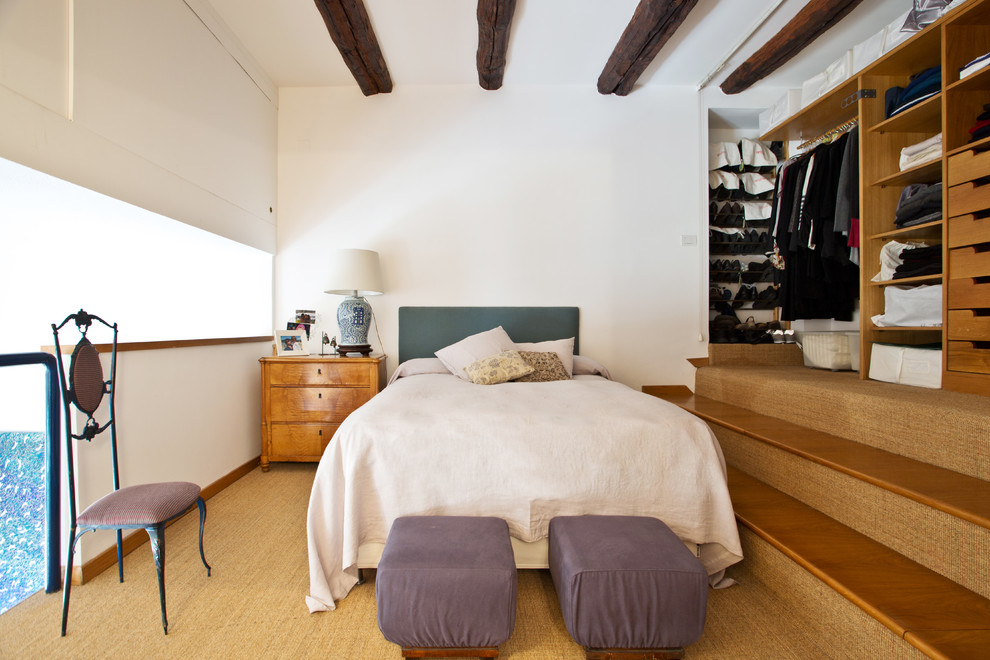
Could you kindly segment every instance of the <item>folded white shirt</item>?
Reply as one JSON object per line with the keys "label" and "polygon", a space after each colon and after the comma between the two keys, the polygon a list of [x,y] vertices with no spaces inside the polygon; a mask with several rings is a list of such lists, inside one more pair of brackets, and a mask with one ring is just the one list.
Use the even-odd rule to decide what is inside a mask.
{"label": "folded white shirt", "polygon": [[941,157],[942,153],[942,133],[938,134],[919,143],[903,148],[900,155],[899,164],[900,170],[904,170]]}
{"label": "folded white shirt", "polygon": [[937,145],[911,156],[901,156],[899,163],[899,167],[901,171],[920,165],[927,162],[939,159],[942,154],[941,145]]}
{"label": "folded white shirt", "polygon": [[959,71],[959,78],[962,79],[990,65],[990,52],[973,60],[962,67]]}
{"label": "folded white shirt", "polygon": [[942,142],[942,134],[938,133],[930,138],[910,146],[906,147],[901,150],[901,154],[905,156],[911,156],[936,145],[940,146]]}

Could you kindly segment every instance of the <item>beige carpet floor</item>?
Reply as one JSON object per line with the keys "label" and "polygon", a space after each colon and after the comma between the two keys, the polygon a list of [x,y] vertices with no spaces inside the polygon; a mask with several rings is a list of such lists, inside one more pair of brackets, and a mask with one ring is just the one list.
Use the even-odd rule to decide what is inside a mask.
{"label": "beige carpet floor", "polygon": [[[73,590],[67,637],[60,638],[61,593],[34,595],[0,616],[0,658],[263,658],[398,659],[400,648],[384,640],[377,626],[373,576],[339,603],[337,611],[310,615],[303,600],[308,588],[305,515],[315,464],[275,464],[267,474],[257,469],[209,500],[204,550],[214,572],[209,579],[200,561],[196,541],[198,516],[193,512],[167,529],[166,584],[170,634],[162,635],[154,567],[147,543],[124,558],[125,583],[118,583],[115,567]],[[788,612],[747,571],[744,564],[729,571],[740,583],[726,590],[710,591],[706,627],[701,639],[685,651],[689,659],[791,659],[821,657],[819,651],[790,620]],[[500,657],[516,660],[579,660],[585,654],[566,632],[548,571],[520,570],[516,624],[511,638],[501,647]]]}

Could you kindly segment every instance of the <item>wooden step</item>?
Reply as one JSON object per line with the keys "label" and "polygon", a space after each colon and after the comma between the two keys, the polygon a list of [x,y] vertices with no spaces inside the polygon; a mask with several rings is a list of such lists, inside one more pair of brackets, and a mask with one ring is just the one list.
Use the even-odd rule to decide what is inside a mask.
{"label": "wooden step", "polygon": [[814,509],[734,468],[728,467],[729,488],[737,520],[921,651],[933,658],[986,658],[990,643],[990,601],[880,544]]}
{"label": "wooden step", "polygon": [[668,401],[712,424],[718,425],[898,494],[990,530],[990,482],[815,430],[719,401],[695,395],[685,386],[643,386],[642,391]]}

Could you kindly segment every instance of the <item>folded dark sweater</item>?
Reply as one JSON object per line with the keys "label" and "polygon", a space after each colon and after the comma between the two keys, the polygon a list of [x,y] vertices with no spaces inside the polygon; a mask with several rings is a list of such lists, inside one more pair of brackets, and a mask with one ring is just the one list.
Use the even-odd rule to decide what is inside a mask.
{"label": "folded dark sweater", "polygon": [[910,266],[906,264],[897,267],[891,279],[901,279],[905,278],[939,274],[943,271],[941,261],[936,263],[927,263],[922,265]]}
{"label": "folded dark sweater", "polygon": [[890,117],[904,110],[922,100],[937,93],[941,87],[941,68],[937,66],[921,71],[913,75],[905,87],[892,87],[887,90],[885,96],[885,115]]}
{"label": "folded dark sweater", "polygon": [[899,228],[906,228],[929,222],[933,222],[942,219],[942,211],[940,209],[931,213],[908,219],[902,222],[896,222],[895,226]]}
{"label": "folded dark sweater", "polygon": [[895,225],[901,226],[906,222],[921,216],[930,214],[936,211],[940,211],[942,206],[942,184],[940,182],[933,184],[913,184],[908,186],[902,191],[895,214]]}
{"label": "folded dark sweater", "polygon": [[970,143],[978,141],[990,136],[990,125],[976,130],[973,132],[971,137],[968,142]]}
{"label": "folded dark sweater", "polygon": [[903,262],[910,261],[918,261],[932,259],[937,259],[940,263],[942,256],[942,248],[940,244],[932,246],[913,248],[905,248],[900,252],[899,257]]}

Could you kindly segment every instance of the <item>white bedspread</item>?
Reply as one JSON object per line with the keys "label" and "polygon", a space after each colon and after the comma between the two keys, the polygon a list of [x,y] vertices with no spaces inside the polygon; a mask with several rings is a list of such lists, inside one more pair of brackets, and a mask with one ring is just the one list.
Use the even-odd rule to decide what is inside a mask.
{"label": "white bedspread", "polygon": [[714,435],[702,421],[666,402],[604,378],[589,376],[549,383],[509,383],[491,386],[474,385],[449,375],[418,375],[396,381],[344,420],[318,466],[308,511],[310,595],[306,600],[311,612],[335,609],[334,601],[345,596],[357,581],[356,563],[359,544],[370,542],[384,543],[393,520],[402,515],[488,515],[506,519],[512,536],[531,542],[546,537],[550,519],[558,515],[602,514],[647,515],[662,519],[682,540],[702,545],[701,559],[711,576],[743,558],[726,482],[724,459]]}

